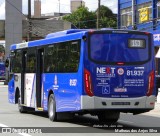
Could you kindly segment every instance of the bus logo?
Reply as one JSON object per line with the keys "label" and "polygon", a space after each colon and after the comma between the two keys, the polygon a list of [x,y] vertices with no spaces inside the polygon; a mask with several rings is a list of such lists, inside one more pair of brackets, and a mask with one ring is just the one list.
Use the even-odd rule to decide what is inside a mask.
{"label": "bus logo", "polygon": [[108,86],[103,86],[102,89],[102,94],[110,94],[110,87]]}
{"label": "bus logo", "polygon": [[111,67],[106,67],[108,68],[104,67],[102,67],[98,68],[97,66],[97,73],[106,74],[114,74],[115,68]]}
{"label": "bus logo", "polygon": [[55,75],[54,82],[55,85],[59,84],[58,83],[57,79],[57,75]]}
{"label": "bus logo", "polygon": [[54,79],[54,83],[53,88],[56,90],[59,88],[57,75],[55,75]]}
{"label": "bus logo", "polygon": [[70,86],[76,86],[77,84],[77,79],[70,79],[69,83],[70,81]]}
{"label": "bus logo", "polygon": [[124,69],[123,68],[119,68],[117,71],[118,75],[123,75],[124,73]]}
{"label": "bus logo", "polygon": [[105,76],[110,77],[115,77],[115,68],[111,67],[97,67],[97,72],[96,70],[97,74],[103,75],[101,74],[105,74]]}

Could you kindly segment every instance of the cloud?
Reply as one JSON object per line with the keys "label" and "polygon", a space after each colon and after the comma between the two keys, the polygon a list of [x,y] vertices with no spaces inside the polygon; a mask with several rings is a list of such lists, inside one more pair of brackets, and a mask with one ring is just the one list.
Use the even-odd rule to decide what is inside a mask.
{"label": "cloud", "polygon": [[41,10],[42,14],[47,13],[59,12],[59,6],[60,8],[60,12],[65,12],[63,13],[70,12],[70,1],[68,0],[59,0],[61,1],[57,0],[52,1],[54,0],[42,0],[42,5]]}
{"label": "cloud", "polygon": [[[70,13],[70,0],[41,0],[42,4],[41,11],[42,14],[49,13],[59,12],[59,1],[60,3],[60,12],[69,13]],[[102,4],[108,7],[115,13],[117,13],[117,7],[118,3],[117,1],[119,0],[101,0],[101,4]],[[98,0],[83,0],[85,1],[85,5],[90,9],[88,10],[95,11],[97,9],[98,5]],[[27,14],[28,12],[28,0],[22,0],[22,9],[24,14]],[[5,17],[5,4],[3,1],[2,4],[0,6],[0,19],[4,19]],[[30,0],[32,1],[32,14],[34,13],[33,8],[34,10],[34,0]]]}
{"label": "cloud", "polygon": [[[117,13],[118,0],[101,0],[101,5],[103,5],[108,7],[114,12],[112,13]],[[98,7],[98,0],[94,1],[92,0],[84,0],[86,5],[89,9],[90,10],[95,11]]]}
{"label": "cloud", "polygon": [[4,19],[5,17],[5,3],[2,3],[0,6],[0,19]]}
{"label": "cloud", "polygon": [[[60,3],[60,12],[66,13],[70,13],[71,9],[70,11],[70,1],[72,0],[41,0],[42,4],[41,11],[42,14],[49,13],[59,12],[59,1]],[[101,4],[102,4],[108,7],[115,13],[117,13],[117,6],[118,0],[101,0]],[[98,5],[98,0],[84,0],[85,4],[89,9],[90,10],[95,11],[97,9]],[[23,9],[26,9],[22,11],[26,12],[24,11],[26,10],[28,5],[27,4],[28,0],[23,0]],[[32,8],[33,10],[34,1],[32,0]]]}

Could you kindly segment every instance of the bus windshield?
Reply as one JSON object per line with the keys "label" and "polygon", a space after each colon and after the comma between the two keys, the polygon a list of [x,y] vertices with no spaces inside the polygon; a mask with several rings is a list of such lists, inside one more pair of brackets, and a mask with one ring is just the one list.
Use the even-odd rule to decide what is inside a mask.
{"label": "bus windshield", "polygon": [[90,48],[89,53],[90,51],[90,56],[91,60],[98,62],[104,62],[102,63],[109,62],[126,62],[124,63],[143,62],[148,61],[150,57],[150,48],[148,39],[148,35],[137,34],[121,33],[109,33],[105,34],[101,33],[102,34],[96,33],[98,34],[92,34],[90,37],[90,45],[89,43]]}

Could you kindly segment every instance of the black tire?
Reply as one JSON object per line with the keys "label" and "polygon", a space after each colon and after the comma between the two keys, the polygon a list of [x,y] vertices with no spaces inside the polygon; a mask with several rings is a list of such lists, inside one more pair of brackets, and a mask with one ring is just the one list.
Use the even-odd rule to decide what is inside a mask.
{"label": "black tire", "polygon": [[26,113],[27,112],[26,107],[22,106],[21,105],[21,98],[19,96],[18,101],[18,109],[20,113]]}
{"label": "black tire", "polygon": [[101,123],[108,124],[110,125],[116,123],[117,122],[119,118],[120,112],[111,111],[107,111],[107,113],[105,110],[104,112],[100,112],[98,115],[98,118]]}
{"label": "black tire", "polygon": [[56,109],[56,105],[55,98],[53,94],[52,93],[49,97],[48,108],[48,115],[50,120],[53,121],[57,121],[57,116]]}

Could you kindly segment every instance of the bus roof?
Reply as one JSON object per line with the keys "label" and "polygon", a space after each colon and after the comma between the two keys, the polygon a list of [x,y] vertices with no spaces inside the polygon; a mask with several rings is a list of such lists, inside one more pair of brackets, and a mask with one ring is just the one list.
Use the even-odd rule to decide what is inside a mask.
{"label": "bus roof", "polygon": [[80,38],[78,39],[82,38],[82,36],[89,30],[85,29],[69,29],[71,30],[67,30],[53,33],[49,34],[43,39],[32,41],[22,43],[16,44],[14,44],[10,46],[10,50],[12,50],[24,48],[38,46],[49,44],[55,43],[57,42],[61,42],[69,40],[74,40]]}
{"label": "bus roof", "polygon": [[[62,31],[48,34],[44,39],[43,39],[32,41],[16,44],[14,44],[10,46],[10,50],[20,49],[23,48],[39,46],[50,44],[57,43],[57,42],[61,42],[70,40],[81,39],[83,35],[87,32],[92,31],[98,31],[95,29],[71,29],[63,31]],[[97,30],[100,31],[112,31],[114,33],[122,33],[135,32],[137,31],[129,30],[125,30],[109,29],[103,29],[101,30]],[[139,32],[138,30],[137,32]],[[144,33],[143,31],[142,33]]]}
{"label": "bus roof", "polygon": [[63,31],[62,31],[48,34],[45,38],[48,39],[46,38],[51,38],[55,37],[64,36],[70,34],[81,32],[85,32],[89,30],[86,29],[71,29]]}

